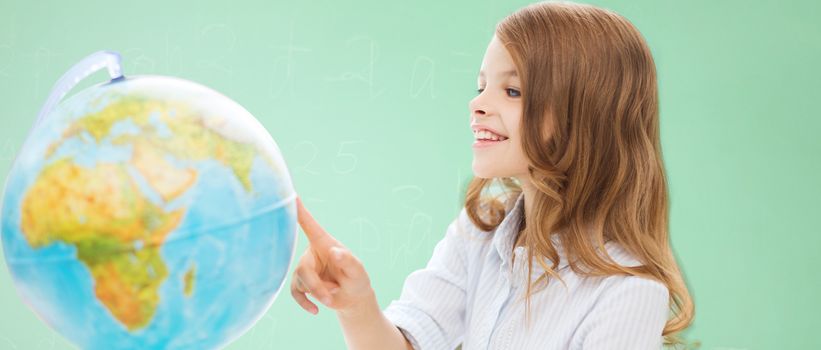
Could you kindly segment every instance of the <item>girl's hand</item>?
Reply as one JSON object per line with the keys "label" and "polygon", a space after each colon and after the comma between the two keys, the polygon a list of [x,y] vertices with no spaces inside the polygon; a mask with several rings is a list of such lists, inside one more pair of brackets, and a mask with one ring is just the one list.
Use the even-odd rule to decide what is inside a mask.
{"label": "girl's hand", "polygon": [[360,260],[353,255],[348,249],[323,229],[302,204],[301,199],[297,196],[298,221],[309,240],[309,244],[296,266],[290,289],[293,297],[302,308],[314,314],[318,313],[318,307],[306,297],[306,293],[310,293],[328,307],[343,313],[349,313],[371,303],[376,303],[376,298],[366,271]]}

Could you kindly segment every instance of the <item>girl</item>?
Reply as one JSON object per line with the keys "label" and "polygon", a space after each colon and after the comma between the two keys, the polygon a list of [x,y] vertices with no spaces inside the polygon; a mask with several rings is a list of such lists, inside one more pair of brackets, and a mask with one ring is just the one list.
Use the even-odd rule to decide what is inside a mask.
{"label": "girl", "polygon": [[[400,298],[381,311],[363,264],[339,242],[321,228],[298,199],[298,219],[311,244],[297,263],[291,293],[302,307],[315,314],[318,308],[305,295],[308,293],[336,311],[349,349],[452,349],[461,344],[464,349],[660,349],[665,344],[680,344],[677,334],[692,322],[694,307],[669,245],[667,188],[659,140],[658,97],[654,62],[644,39],[629,21],[607,9],[564,1],[536,3],[518,10],[499,23],[487,48],[478,75],[478,95],[470,101],[470,125],[475,135],[473,169],[475,177],[468,187],[464,206],[435,248],[427,266],[407,276]],[[503,185],[503,196],[487,195],[494,182]]]}

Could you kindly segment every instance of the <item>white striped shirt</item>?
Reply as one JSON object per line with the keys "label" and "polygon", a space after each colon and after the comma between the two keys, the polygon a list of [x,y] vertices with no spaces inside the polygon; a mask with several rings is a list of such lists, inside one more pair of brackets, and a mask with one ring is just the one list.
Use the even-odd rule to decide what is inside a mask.
{"label": "white striped shirt", "polygon": [[[551,278],[547,287],[530,296],[530,329],[525,328],[524,293],[526,289],[527,253],[524,246],[513,249],[520,217],[523,213],[524,197],[521,193],[512,206],[508,204],[503,222],[491,233],[482,231],[473,225],[463,208],[457,218],[448,226],[445,236],[436,246],[426,267],[410,274],[406,279],[399,299],[391,302],[383,311],[386,317],[399,328],[416,350],[454,349],[461,343],[463,350],[486,349],[624,349],[637,350],[662,348],[662,331],[669,314],[667,288],[660,282],[634,276],[581,277],[570,269],[558,239],[553,239],[561,258],[558,271],[566,283],[567,288],[559,281]],[[615,242],[606,242],[605,247],[609,255],[619,264],[625,266],[639,265],[638,261]],[[534,259],[532,281],[545,271]],[[510,263],[515,253],[515,264]]]}

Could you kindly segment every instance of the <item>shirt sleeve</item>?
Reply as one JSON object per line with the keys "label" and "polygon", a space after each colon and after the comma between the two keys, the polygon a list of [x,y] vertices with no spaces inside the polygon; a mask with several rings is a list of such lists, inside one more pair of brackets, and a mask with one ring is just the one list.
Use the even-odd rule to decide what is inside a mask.
{"label": "shirt sleeve", "polygon": [[445,236],[436,245],[430,259],[425,268],[414,271],[405,279],[400,298],[391,302],[383,312],[386,317],[399,328],[416,350],[430,350],[453,349],[461,342],[465,327],[467,268],[466,257],[467,241],[465,236],[467,216],[464,207],[459,215],[447,228]]}
{"label": "shirt sleeve", "polygon": [[635,276],[617,276],[618,282],[602,294],[579,329],[582,339],[583,349],[623,349],[638,350],[651,349],[655,350],[662,349],[663,338],[662,332],[669,316],[669,298],[668,289],[660,282],[646,278]]}

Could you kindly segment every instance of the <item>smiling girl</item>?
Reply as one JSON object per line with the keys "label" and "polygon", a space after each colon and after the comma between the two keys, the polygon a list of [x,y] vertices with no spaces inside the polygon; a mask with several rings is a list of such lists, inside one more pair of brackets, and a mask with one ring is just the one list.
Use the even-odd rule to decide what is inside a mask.
{"label": "smiling girl", "polygon": [[[468,188],[464,207],[435,248],[427,266],[408,275],[399,298],[381,311],[362,262],[322,228],[298,200],[299,222],[311,243],[297,265],[290,291],[299,304],[311,313],[319,311],[306,296],[308,292],[337,313],[349,349],[453,349],[461,344],[463,349],[656,349],[681,342],[677,334],[691,324],[695,309],[669,244],[667,183],[660,148],[658,98],[655,66],[648,46],[636,28],[622,16],[602,8],[564,1],[534,3],[508,16],[497,25],[478,72],[478,95],[469,102],[470,126],[477,138],[473,146],[473,179]],[[502,195],[487,195],[495,183],[505,189]]]}

